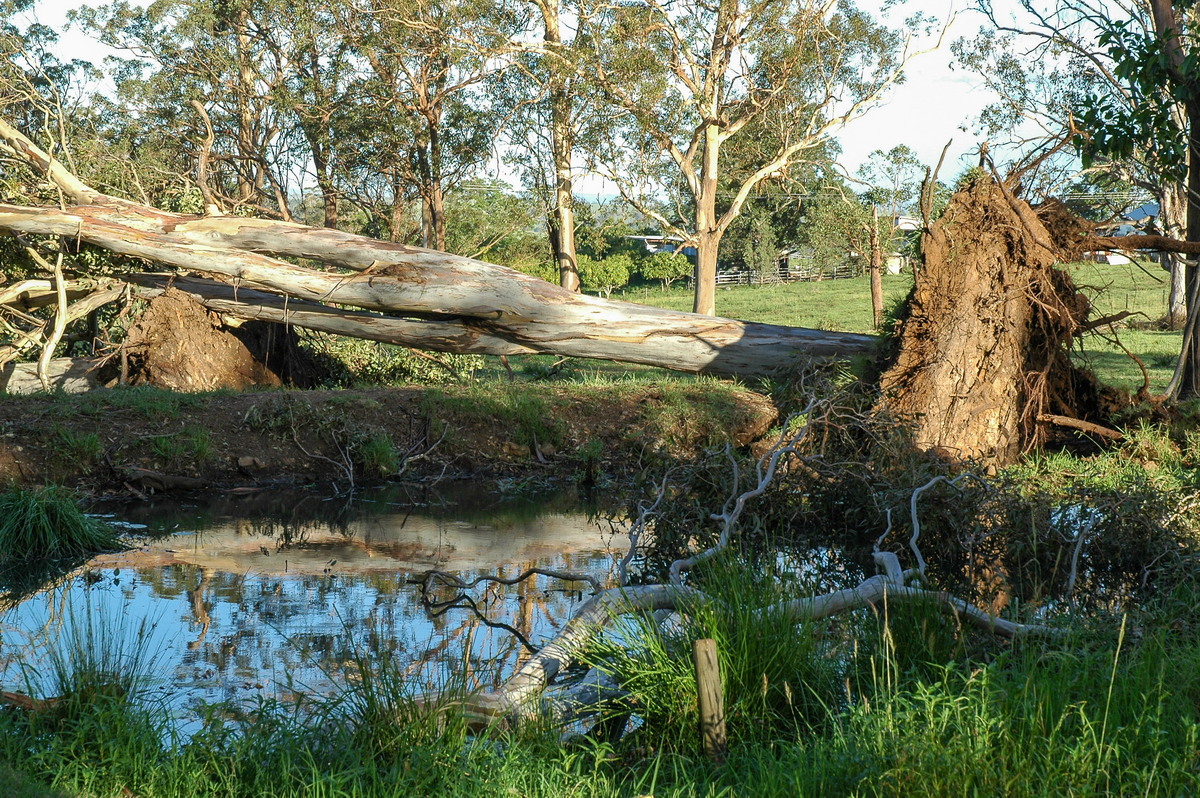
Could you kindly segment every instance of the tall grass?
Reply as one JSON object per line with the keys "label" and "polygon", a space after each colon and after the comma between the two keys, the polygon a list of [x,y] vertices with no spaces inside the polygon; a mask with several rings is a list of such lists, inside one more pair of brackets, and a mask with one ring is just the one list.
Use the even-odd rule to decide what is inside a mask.
{"label": "tall grass", "polygon": [[0,494],[0,562],[71,557],[120,548],[120,542],[109,525],[83,514],[70,491],[54,486],[10,489]]}
{"label": "tall grass", "polygon": [[[394,664],[363,658],[357,678],[337,697],[209,708],[202,729],[188,740],[171,736],[154,710],[122,693],[96,691],[56,713],[0,712],[0,783],[13,795],[136,795],[142,798],[312,796],[589,796],[1190,795],[1200,790],[1200,643],[1195,633],[1131,615],[1121,635],[1121,620],[1064,641],[974,645],[950,617],[895,608],[861,611],[843,621],[798,627],[753,611],[771,592],[768,579],[737,582],[745,607],[693,608],[678,639],[701,633],[719,637],[732,743],[726,764],[714,767],[697,751],[693,691],[685,646],[627,629],[622,650],[637,651],[613,667],[630,691],[642,726],[615,744],[584,738],[565,744],[549,730],[473,734],[454,713],[435,714],[414,703],[409,677]],[[69,669],[103,673],[112,655],[64,658]],[[77,638],[92,647],[105,641],[85,626]]]}
{"label": "tall grass", "polygon": [[33,709],[10,709],[0,720],[0,760],[15,771],[33,775],[20,780],[59,786],[72,795],[118,794],[117,786],[132,781],[137,773],[161,760],[164,740],[172,734],[166,714],[145,699],[154,671],[156,641],[152,623],[143,620],[134,628],[127,616],[106,616],[93,606],[66,602],[24,650],[20,659],[28,693],[38,700]]}

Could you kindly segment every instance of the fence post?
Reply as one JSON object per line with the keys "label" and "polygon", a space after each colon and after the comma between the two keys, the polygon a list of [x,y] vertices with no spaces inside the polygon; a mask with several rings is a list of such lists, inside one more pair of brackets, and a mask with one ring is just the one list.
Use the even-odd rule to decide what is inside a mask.
{"label": "fence post", "polygon": [[703,749],[712,762],[723,762],[726,750],[726,733],[723,700],[723,692],[716,643],[714,639],[698,639],[693,642],[693,657],[697,686],[700,734]]}

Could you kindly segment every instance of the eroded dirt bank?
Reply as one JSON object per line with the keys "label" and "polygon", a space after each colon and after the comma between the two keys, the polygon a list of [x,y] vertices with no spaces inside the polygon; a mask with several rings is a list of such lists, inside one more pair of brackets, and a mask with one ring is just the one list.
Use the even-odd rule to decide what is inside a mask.
{"label": "eroded dirt bank", "polygon": [[558,386],[519,384],[432,388],[184,394],[148,388],[103,390],[79,395],[4,396],[0,401],[0,479],[16,484],[63,484],[94,492],[160,492],[164,490],[250,487],[283,482],[336,481],[344,486],[412,476],[548,474],[587,480],[646,467],[665,457],[688,456],[725,441],[744,447],[765,434],[776,421],[776,411],[768,397],[729,385],[710,383],[654,385]]}

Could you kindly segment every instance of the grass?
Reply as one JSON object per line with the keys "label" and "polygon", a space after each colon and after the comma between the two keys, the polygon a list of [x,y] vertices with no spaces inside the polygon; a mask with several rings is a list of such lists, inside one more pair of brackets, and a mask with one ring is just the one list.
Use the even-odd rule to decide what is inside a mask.
{"label": "grass", "polygon": [[54,427],[54,433],[62,447],[62,452],[67,458],[85,465],[91,465],[98,461],[102,453],[102,445],[98,434],[93,432],[80,432],[59,426]]}
{"label": "grass", "polygon": [[172,464],[185,460],[196,462],[205,462],[213,457],[213,443],[211,434],[205,429],[189,427],[179,432],[166,435],[155,436],[150,439],[150,447],[153,454],[158,458]]}
{"label": "grass", "polygon": [[137,386],[74,394],[58,392],[49,395],[54,403],[54,415],[59,418],[86,418],[119,413],[136,415],[154,419],[176,419],[186,415],[188,411],[206,405],[213,396],[228,395],[229,391],[220,391],[200,393],[183,393],[147,386]]}
{"label": "grass", "polygon": [[72,557],[119,548],[121,544],[112,529],[99,520],[86,516],[78,507],[74,496],[62,488],[49,486],[21,489],[12,489],[0,494],[0,561],[29,560]]}
{"label": "grass", "polygon": [[[83,690],[79,685],[110,684],[108,663],[122,662],[126,680],[149,666],[143,655],[74,654],[63,662],[84,674],[64,680],[69,695],[88,697],[50,710],[0,712],[0,783],[8,796],[136,795],[140,798],[318,796],[731,796],[1188,795],[1200,788],[1200,639],[1145,616],[1114,620],[1110,627],[1058,642],[981,645],[943,614],[887,610],[800,628],[751,612],[752,600],[744,594],[728,614],[702,609],[675,642],[632,632],[634,655],[610,664],[629,681],[642,726],[615,744],[582,737],[564,745],[556,733],[541,730],[474,736],[454,714],[434,716],[416,706],[400,666],[365,655],[358,660],[359,678],[334,697],[209,708],[200,731],[187,740],[173,733],[170,719],[131,690]],[[693,634],[714,634],[720,641],[731,741],[727,762],[715,767],[696,751],[694,692],[684,651]],[[762,599],[769,580],[753,583],[715,571],[730,592],[750,590]],[[109,645],[97,626],[67,634],[86,648]]]}
{"label": "grass", "polygon": [[[556,385],[532,391],[527,384],[503,379],[429,390],[423,399],[425,411],[435,417],[440,413],[449,413],[462,426],[475,425],[493,429],[497,436],[522,446],[564,445],[575,408],[582,406],[591,414],[597,406],[632,412],[624,443],[636,448],[655,441],[667,449],[691,449],[711,443],[724,443],[728,430],[736,428],[735,415],[742,410],[736,394],[744,390],[735,383],[704,377],[690,377],[684,380],[644,380],[637,376],[618,379],[585,376],[564,386]],[[599,458],[603,444],[594,441],[580,456],[585,461]]]}
{"label": "grass", "polygon": [[[1076,262],[1065,267],[1093,301],[1093,318],[1131,310],[1139,315],[1117,325],[1116,338],[1145,364],[1149,372],[1151,392],[1161,393],[1169,380],[1181,345],[1181,333],[1140,328],[1166,314],[1169,285],[1165,274],[1153,264],[1114,265]],[[733,286],[717,291],[717,314],[727,317],[757,322],[873,334],[869,280],[865,277],[759,286]],[[1096,372],[1103,382],[1135,391],[1142,383],[1141,371],[1105,329],[1082,340],[1076,360]],[[673,375],[662,370],[597,362],[581,367],[582,361],[571,361],[550,374],[554,358],[539,356],[509,358],[520,374],[529,379],[586,374],[615,376],[624,373],[647,379],[691,379],[686,375]],[[691,311],[692,291],[679,285],[665,291],[658,287],[644,286],[627,289],[613,298],[675,310]],[[912,287],[912,275],[886,276],[883,282],[886,308],[903,299]],[[495,362],[490,361],[478,374],[490,377],[502,376]]]}
{"label": "grass", "polygon": [[402,465],[401,459],[391,438],[385,434],[380,432],[365,434],[355,447],[355,458],[366,473],[376,477],[384,477],[396,473]]}
{"label": "grass", "polygon": [[1092,317],[1101,317],[1129,311],[1137,315],[1118,325],[1116,331],[1102,330],[1083,341],[1076,360],[1092,368],[1104,383],[1134,390],[1142,385],[1142,372],[1123,350],[1121,344],[1143,362],[1149,372],[1151,393],[1161,393],[1170,379],[1182,342],[1181,332],[1143,329],[1166,315],[1168,303],[1169,275],[1153,263],[1137,262],[1123,265],[1076,263],[1066,267],[1074,280],[1093,301]]}
{"label": "grass", "polygon": [[[716,298],[716,314],[729,318],[775,324],[871,334],[873,327],[869,277],[862,277],[844,279],[785,283],[759,286],[733,286],[718,290]],[[676,310],[688,311],[692,309],[693,292],[686,287],[676,286],[666,291],[656,287],[632,288],[612,298]],[[912,276],[906,275],[885,275],[883,282],[885,305],[907,295],[912,285]]]}

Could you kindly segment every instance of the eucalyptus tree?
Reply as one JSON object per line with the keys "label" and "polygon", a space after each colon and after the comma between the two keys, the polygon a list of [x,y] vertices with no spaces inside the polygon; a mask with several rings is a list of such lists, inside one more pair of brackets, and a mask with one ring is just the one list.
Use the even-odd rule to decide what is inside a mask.
{"label": "eucalyptus tree", "polygon": [[[714,314],[718,249],[723,236],[757,186],[773,176],[785,176],[843,125],[879,102],[888,86],[899,78],[905,59],[905,40],[844,0],[835,4],[802,0],[649,0],[637,3],[611,3],[594,0],[584,8],[590,28],[589,75],[610,105],[612,134],[599,140],[591,155],[594,163],[640,211],[697,248],[695,312]],[[730,140],[769,131],[770,149],[727,197],[720,196],[722,151]],[[689,197],[690,213],[664,214],[653,205],[676,185]]]}
{"label": "eucalyptus tree", "polygon": [[484,85],[504,67],[504,56],[524,22],[513,6],[482,0],[383,0],[355,6],[346,31],[354,36],[358,54],[370,67],[371,77],[362,84],[380,113],[393,115],[408,124],[406,150],[395,154],[397,165],[416,189],[422,204],[422,245],[443,250],[446,244],[445,189],[468,176],[489,157],[497,123]]}
{"label": "eucalyptus tree", "polygon": [[872,307],[874,324],[877,329],[883,324],[882,270],[884,257],[883,244],[887,244],[889,251],[894,251],[900,230],[901,214],[916,200],[926,169],[911,148],[901,143],[888,151],[875,150],[858,171],[859,182],[867,186],[862,197],[871,209],[870,223],[867,231]]}
{"label": "eucalyptus tree", "polygon": [[512,151],[508,159],[521,169],[523,182],[544,205],[549,242],[557,268],[559,285],[569,290],[580,291],[580,281],[576,248],[575,153],[581,130],[592,109],[589,86],[579,68],[577,27],[571,27],[569,20],[578,20],[576,9],[561,0],[526,0],[533,13],[529,20],[529,45],[523,48],[503,82],[507,102],[511,109],[508,131]]}
{"label": "eucalyptus tree", "polygon": [[71,160],[69,127],[85,109],[86,93],[79,90],[95,73],[87,62],[77,60],[64,61],[56,54],[58,33],[46,25],[22,19],[23,15],[35,8],[32,0],[0,0],[0,109],[27,133],[54,147],[56,157]]}
{"label": "eucalyptus tree", "polygon": [[321,196],[323,226],[336,229],[341,222],[339,203],[345,193],[343,161],[347,160],[356,123],[356,106],[352,92],[357,83],[360,65],[351,39],[340,22],[354,7],[343,0],[327,0],[319,5],[296,0],[278,0],[276,11],[290,22],[287,26],[280,25],[264,30],[262,40],[282,74],[272,88],[272,97],[277,107],[290,114],[295,129],[303,137],[313,177]]}
{"label": "eucalyptus tree", "polygon": [[[1136,151],[1151,153],[1150,167],[1163,181],[1183,185],[1186,202],[1186,240],[1200,243],[1200,16],[1194,4],[1180,0],[1149,0],[1149,26],[1140,15],[1108,20],[1099,40],[1111,60],[1121,91],[1089,96],[1079,109],[1084,133],[1079,139],[1086,161],[1097,156],[1120,159]],[[1187,266],[1185,285],[1187,318],[1180,357],[1167,393],[1182,398],[1200,398],[1200,270],[1193,259]]]}
{"label": "eucalyptus tree", "polygon": [[[283,130],[290,120],[273,98],[287,76],[279,55],[265,44],[278,22],[278,11],[269,0],[182,0],[160,0],[145,7],[122,0],[104,6],[77,9],[74,15],[104,43],[129,55],[116,60],[114,77],[121,113],[143,122],[152,120],[157,128],[152,134],[175,140],[184,132],[178,154],[184,163],[198,163],[196,180],[212,210],[233,210],[242,206],[288,218],[288,158],[304,158],[289,151]],[[180,171],[191,171],[181,163]]]}

